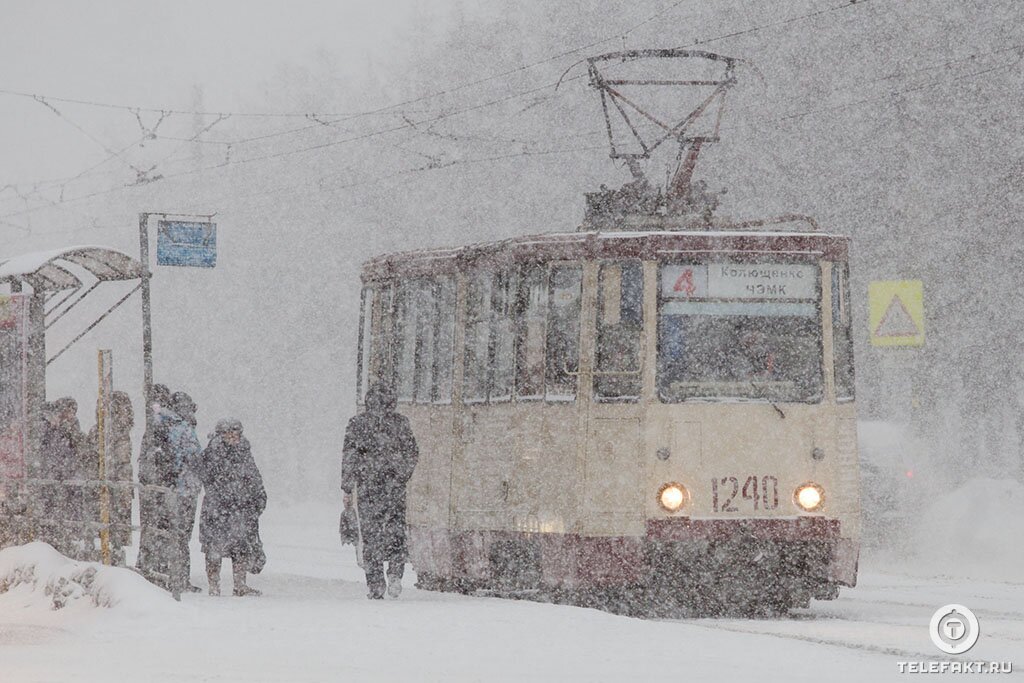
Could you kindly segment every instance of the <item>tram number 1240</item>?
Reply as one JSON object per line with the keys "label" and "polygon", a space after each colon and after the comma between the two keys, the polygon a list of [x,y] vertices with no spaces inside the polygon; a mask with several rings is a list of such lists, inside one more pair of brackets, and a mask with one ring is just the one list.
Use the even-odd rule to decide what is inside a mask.
{"label": "tram number 1240", "polygon": [[754,510],[775,510],[779,505],[778,480],[775,476],[769,475],[762,476],[750,475],[744,479],[732,476],[711,479],[712,498],[714,512],[740,512],[739,504],[745,507],[750,507]]}

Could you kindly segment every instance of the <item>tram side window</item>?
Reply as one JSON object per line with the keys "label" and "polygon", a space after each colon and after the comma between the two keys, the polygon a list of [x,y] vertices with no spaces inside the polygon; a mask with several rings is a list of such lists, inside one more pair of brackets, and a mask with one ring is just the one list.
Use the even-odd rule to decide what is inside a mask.
{"label": "tram side window", "polygon": [[576,397],[579,360],[580,321],[582,270],[579,266],[554,266],[550,271],[549,312],[546,339],[546,395],[549,400],[572,400]]}
{"label": "tram side window", "polygon": [[416,403],[429,403],[432,397],[433,383],[433,359],[435,348],[435,339],[436,317],[434,283],[429,280],[419,280],[414,283],[413,297],[415,311],[414,318],[415,339],[414,344],[414,375],[413,398]]}
{"label": "tram side window", "polygon": [[395,286],[389,283],[380,287],[375,294],[373,309],[371,364],[371,383],[377,379],[394,385],[395,371],[394,345],[392,337],[394,326],[393,308],[395,301]]}
{"label": "tram side window", "polygon": [[357,399],[361,404],[369,387],[374,383],[380,381],[394,382],[394,354],[388,350],[393,349],[391,342],[392,319],[391,315],[393,287],[389,284],[364,288],[361,302],[360,333],[361,346],[358,352],[358,370],[357,385],[359,392]]}
{"label": "tram side window", "polygon": [[359,341],[357,364],[357,380],[358,394],[357,399],[361,402],[369,387],[371,374],[372,332],[374,289],[367,287],[362,290],[361,295]]}
{"label": "tram side window", "polygon": [[437,403],[450,403],[453,385],[453,366],[456,294],[454,278],[444,277],[435,284],[436,304],[436,320],[434,370],[434,385],[431,400]]}
{"label": "tram side window", "polygon": [[491,301],[491,274],[480,272],[467,277],[463,394],[466,402],[479,402],[486,401],[488,392],[489,357]]}
{"label": "tram side window", "polygon": [[454,339],[454,284],[451,278],[431,279],[419,278],[405,281],[399,286],[395,306],[394,365],[396,369],[396,387],[398,400],[404,402],[426,403],[450,401],[453,345]]}
{"label": "tram side window", "polygon": [[519,399],[542,399],[544,395],[545,357],[545,325],[548,306],[548,270],[546,266],[527,266],[522,272],[516,309],[516,394]]}
{"label": "tram side window", "polygon": [[500,271],[495,275],[492,291],[492,338],[493,360],[492,367],[493,375],[489,395],[490,402],[511,401],[514,375],[514,327],[513,304],[515,293],[515,271]]}
{"label": "tram side window", "polygon": [[395,359],[394,366],[396,374],[396,394],[399,402],[413,402],[416,377],[416,336],[417,327],[416,304],[416,281],[405,281],[398,286],[396,295],[395,308],[394,347]]}
{"label": "tram side window", "polygon": [[638,400],[641,392],[640,355],[641,336],[643,328],[643,274],[640,262],[631,261],[619,263],[603,263],[599,269],[596,349],[594,387],[595,395],[599,400],[620,401]]}
{"label": "tram side window", "polygon": [[832,270],[832,312],[835,382],[837,400],[854,400],[854,360],[851,312],[849,302],[849,273],[847,264],[834,263]]}

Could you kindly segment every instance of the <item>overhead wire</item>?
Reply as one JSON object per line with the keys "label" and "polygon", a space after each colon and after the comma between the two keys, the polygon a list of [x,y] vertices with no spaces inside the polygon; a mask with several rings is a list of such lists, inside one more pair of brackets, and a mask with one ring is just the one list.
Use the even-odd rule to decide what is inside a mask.
{"label": "overhead wire", "polygon": [[[280,158],[326,148],[376,136],[383,135],[410,127],[408,123],[368,132],[357,136],[333,140],[297,149],[285,150],[236,160],[231,162],[170,175],[166,178],[180,177],[205,170],[209,170],[235,164],[243,164],[268,159]],[[771,27],[790,24],[801,19],[817,16],[856,5],[866,4],[869,0],[854,1],[801,15],[735,32],[697,41],[695,45],[748,34]],[[545,153],[525,151],[511,154],[480,158],[475,160],[458,160],[451,162],[435,163],[403,170],[385,177],[393,177],[421,171],[433,170],[463,163],[477,163],[521,156],[528,156]],[[551,86],[549,84],[540,87],[527,90],[508,96],[439,115],[416,123],[416,125],[428,124],[467,112],[490,106],[542,90]],[[826,108],[821,108],[785,115],[777,120],[784,120],[801,117],[825,111],[833,111],[891,97],[891,92],[882,97],[867,99]],[[899,76],[892,74],[869,82],[894,78],[904,78],[914,73],[939,68],[943,65],[925,67]],[[905,93],[935,86],[948,81],[942,80],[931,83],[906,89]],[[88,198],[123,189],[119,187],[105,191],[95,192],[69,201]],[[380,178],[374,178],[346,185],[333,187],[340,189],[373,182]],[[458,86],[454,89],[458,89],[499,77],[495,75],[490,77]],[[981,72],[964,75],[965,78],[986,73],[1004,67],[995,67]],[[424,99],[429,96],[425,96],[393,105],[397,107]],[[973,59],[975,54],[956,60],[948,60],[947,63]],[[559,55],[533,64],[537,64],[564,56],[566,52]],[[1011,46],[992,53],[1002,52],[1018,48]],[[508,73],[514,73],[532,65],[525,65]],[[654,18],[637,25],[633,30]],[[670,9],[683,3],[678,1]],[[452,88],[442,92],[453,92]],[[22,211],[15,214],[5,214],[7,218]],[[606,39],[599,42],[607,42],[611,39]],[[562,150],[558,153],[564,153],[569,150]],[[371,113],[384,111],[380,109]]]}
{"label": "overhead wire", "polygon": [[157,113],[163,116],[172,115],[228,116],[238,118],[309,118],[313,116],[346,119],[370,116],[431,99],[452,94],[471,87],[509,76],[617,39],[630,33],[690,0],[680,0],[624,31],[544,58],[484,77],[381,107],[364,111],[341,113],[303,112],[255,112],[203,111],[163,107],[157,108],[37,94],[17,90],[0,88],[0,94],[36,99],[43,98],[50,101],[121,110],[137,114],[139,112]]}
{"label": "overhead wire", "polygon": [[[216,116],[216,120],[210,127],[230,116],[241,117],[252,117],[287,118],[299,117],[316,120],[317,124],[229,141],[213,141],[199,140],[199,135],[176,140],[183,142],[206,144],[218,144],[230,147],[298,133],[317,128],[322,125],[333,125],[353,118],[387,112],[419,102],[449,94],[524,71],[627,35],[690,0],[679,0],[621,33],[508,70],[425,95],[389,105],[374,110],[347,114],[275,113],[209,112],[168,108],[152,108],[38,94],[0,88],[0,94],[30,98],[45,104],[57,114],[73,125],[75,124],[61,114],[47,100],[128,111],[134,114],[144,132],[163,139],[176,139],[168,136],[156,136],[156,129],[166,116],[173,114],[181,115]],[[147,130],[139,116],[142,111],[159,114],[160,118],[152,128]],[[85,134],[116,158],[120,158],[142,177],[140,170],[109,149],[98,140],[76,125]],[[319,119],[323,116],[338,117],[338,121],[324,122]],[[77,179],[106,162],[101,163],[72,178]],[[150,172],[155,169],[156,165],[146,171]]]}
{"label": "overhead wire", "polygon": [[123,157],[121,152],[113,150],[107,145],[81,126],[64,114],[49,102],[45,97],[36,95],[32,98],[38,102],[49,110],[62,120],[80,132],[97,145],[113,157],[116,158],[133,170],[138,171],[137,167]]}
{"label": "overhead wire", "polygon": [[[339,120],[326,125],[332,125],[351,118],[380,113],[462,90],[477,85],[511,75],[626,36],[683,4],[688,0],[678,0],[670,5],[624,31],[590,43],[518,67],[421,96],[369,111],[340,116]],[[227,116],[292,117],[301,116],[305,118],[324,116],[319,114],[219,112],[210,112],[165,108],[160,109],[34,94],[6,89],[0,89],[0,94],[28,97],[41,101],[40,98],[63,102],[117,109],[132,112],[139,120],[140,127],[144,127],[139,116],[140,111],[159,113],[161,117],[154,128],[169,114],[207,115],[218,116],[218,121]],[[244,163],[306,152],[401,130],[405,125],[375,131],[363,135],[282,152],[235,160],[202,169],[196,172],[238,163]],[[793,22],[851,6],[866,3],[871,0],[853,0],[844,4],[744,30],[738,34],[755,32],[769,27]],[[230,146],[309,130],[318,126],[313,125],[224,143],[230,151]],[[446,118],[504,101],[500,99],[432,118],[418,123],[433,123]],[[151,182],[158,179],[148,176],[157,166],[153,166],[144,171],[125,161],[137,173],[136,184]],[[516,94],[504,99],[509,99],[545,89],[550,86],[543,86]],[[730,37],[736,34],[727,34],[705,40],[704,42]],[[52,105],[48,105],[56,113],[60,114]],[[177,177],[181,174],[159,178]],[[99,141],[93,140],[105,148]],[[93,193],[87,196],[97,196]]]}
{"label": "overhead wire", "polygon": [[[367,139],[410,128],[408,123],[404,122],[398,125],[376,130],[354,136],[329,141],[296,149],[285,150],[247,157],[223,163],[205,166],[176,173],[164,174],[159,180],[164,180],[183,177],[226,167],[291,156]],[[429,123],[512,100],[527,94],[550,88],[554,83],[544,85],[492,100],[442,114],[418,123]],[[84,200],[122,190],[125,186],[119,186],[93,192],[77,197],[61,200],[61,203]],[[0,218],[17,216],[44,208],[50,205],[44,205],[34,208],[0,215]]]}

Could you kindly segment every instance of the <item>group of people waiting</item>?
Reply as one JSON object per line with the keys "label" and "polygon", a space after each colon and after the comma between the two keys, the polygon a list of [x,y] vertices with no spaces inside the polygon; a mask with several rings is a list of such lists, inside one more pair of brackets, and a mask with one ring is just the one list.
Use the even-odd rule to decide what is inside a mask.
{"label": "group of people waiting", "polygon": [[112,393],[104,446],[104,470],[101,477],[97,427],[83,435],[77,415],[78,405],[72,397],[61,398],[45,405],[41,442],[42,472],[40,536],[52,542],[62,553],[79,559],[100,560],[97,540],[105,529],[113,564],[124,565],[126,547],[131,544],[132,504],[135,489],[139,489],[140,539],[136,569],[154,583],[191,591],[202,590],[190,583],[190,545],[200,493],[205,492],[200,513],[199,541],[205,555],[210,594],[220,595],[220,574],[223,558],[231,558],[234,596],[260,595],[245,582],[247,574],[260,572],[266,562],[257,524],[267,502],[265,487],[239,420],[220,420],[203,449],[196,432],[196,404],[186,392],[171,393],[165,385],[154,385],[148,408],[151,412],[138,461],[138,486],[133,477],[131,432],[135,417],[128,395],[118,390]]}
{"label": "group of people waiting", "polygon": [[83,434],[77,415],[78,406],[74,398],[64,397],[44,405],[40,444],[42,454],[41,477],[46,482],[40,493],[44,514],[39,523],[45,537],[66,554],[84,559],[97,559],[95,543],[99,529],[105,526],[109,531],[109,542],[114,564],[124,564],[124,547],[130,544],[131,536],[133,485],[131,430],[134,424],[134,414],[128,394],[116,390],[111,397],[108,427],[105,431],[103,480],[108,498],[105,504],[108,514],[105,523],[103,513],[103,489],[101,485],[98,431],[95,425],[87,434]]}
{"label": "group of people waiting", "polygon": [[189,542],[192,536],[200,492],[205,492],[200,517],[199,540],[206,559],[206,570],[210,595],[220,595],[220,575],[223,558],[232,560],[233,594],[237,596],[260,595],[259,591],[246,584],[247,573],[260,573],[266,560],[259,535],[258,520],[266,506],[267,498],[263,481],[240,422],[232,419],[219,420],[205,448],[201,446],[196,430],[196,404],[186,392],[171,393],[165,385],[153,386],[150,409],[152,413],[148,431],[144,436],[139,462],[141,532],[137,569],[155,583],[177,584],[185,590],[197,592],[202,589],[191,584]]}

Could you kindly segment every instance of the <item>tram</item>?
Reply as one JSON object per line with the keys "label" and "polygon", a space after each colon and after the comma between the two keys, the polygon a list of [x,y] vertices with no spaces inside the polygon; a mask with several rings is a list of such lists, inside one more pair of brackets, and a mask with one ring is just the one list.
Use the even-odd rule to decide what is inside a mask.
{"label": "tram", "polygon": [[374,381],[391,382],[420,446],[420,459],[408,491],[409,555],[422,587],[534,589],[561,596],[644,592],[722,612],[728,604],[782,610],[837,596],[840,586],[855,586],[860,542],[860,510],[852,340],[848,285],[849,239],[822,232],[811,218],[796,216],[734,223],[711,216],[706,192],[687,179],[673,192],[651,192],[640,177],[630,186],[588,194],[586,219],[578,230],[451,248],[382,255],[363,264],[357,401]]}

